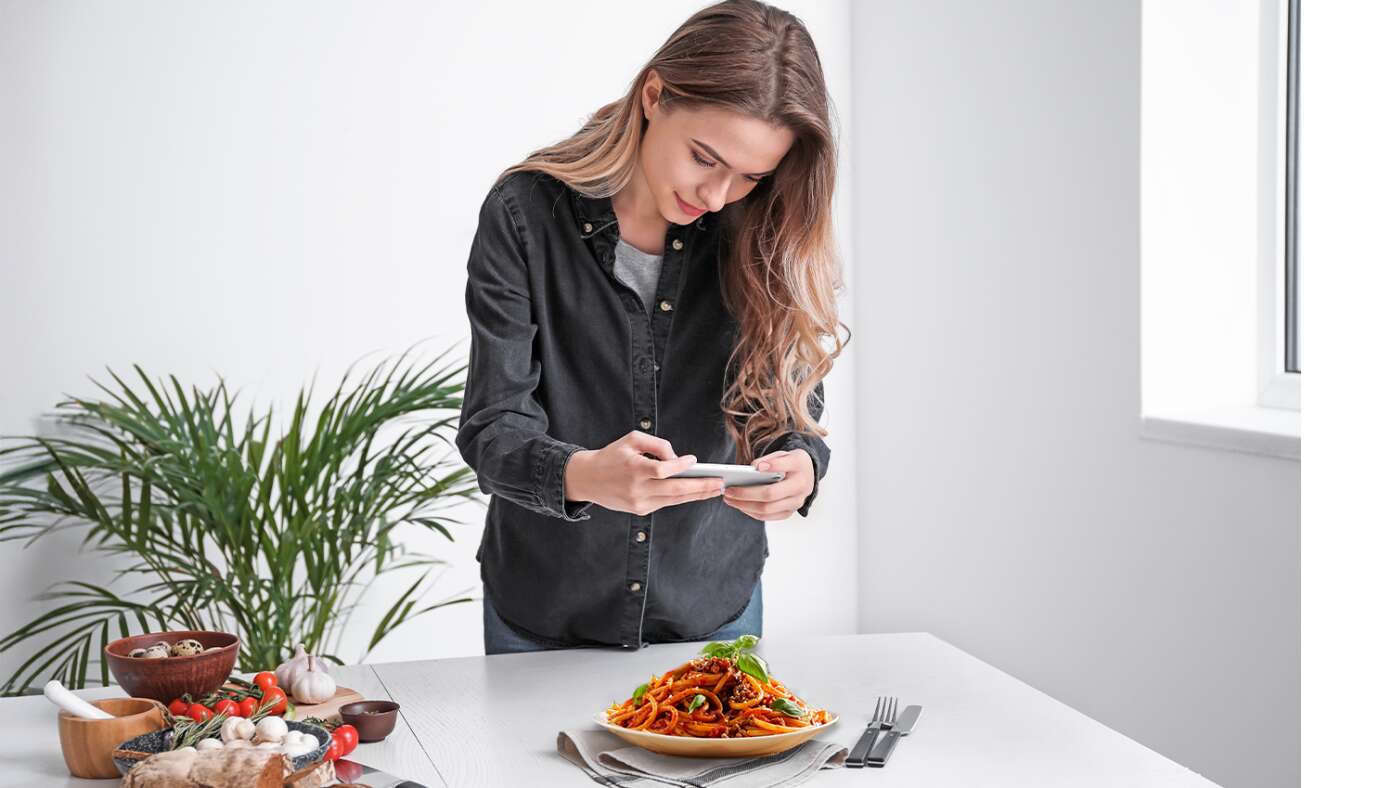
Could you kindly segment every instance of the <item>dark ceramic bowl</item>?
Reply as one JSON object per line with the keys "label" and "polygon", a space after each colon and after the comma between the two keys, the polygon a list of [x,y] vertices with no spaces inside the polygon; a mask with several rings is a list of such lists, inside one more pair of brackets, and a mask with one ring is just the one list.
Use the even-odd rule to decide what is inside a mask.
{"label": "dark ceramic bowl", "polygon": [[[322,760],[327,752],[331,742],[331,736],[324,728],[302,722],[286,720],[287,726],[291,731],[301,731],[314,735],[319,742],[319,746],[309,753],[291,759],[294,770],[298,771]],[[150,753],[158,753],[166,751],[168,738],[173,734],[173,727],[141,735],[120,744],[118,749]],[[126,774],[139,760],[112,756],[112,760],[122,775]]]}
{"label": "dark ceramic bowl", "polygon": [[[208,631],[172,631],[131,636],[111,642],[104,649],[107,665],[119,684],[130,696],[156,699],[166,704],[183,694],[204,695],[217,690],[230,676],[238,655],[241,641],[233,634]],[[172,656],[160,659],[137,658],[128,656],[134,649],[147,648],[163,640],[171,644],[184,639],[195,639],[204,646],[204,652],[190,656]]]}
{"label": "dark ceramic bowl", "polygon": [[339,714],[345,723],[351,724],[358,730],[360,742],[376,742],[384,739],[394,730],[400,706],[393,701],[361,701],[343,705],[339,710]]}

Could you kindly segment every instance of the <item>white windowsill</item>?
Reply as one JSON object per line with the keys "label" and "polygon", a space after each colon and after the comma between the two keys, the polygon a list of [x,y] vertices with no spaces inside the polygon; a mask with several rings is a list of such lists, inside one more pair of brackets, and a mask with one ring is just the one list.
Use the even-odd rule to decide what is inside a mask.
{"label": "white windowsill", "polygon": [[1300,411],[1254,406],[1235,406],[1194,411],[1149,413],[1142,416],[1140,432],[1143,438],[1167,442],[1264,455],[1300,461]]}

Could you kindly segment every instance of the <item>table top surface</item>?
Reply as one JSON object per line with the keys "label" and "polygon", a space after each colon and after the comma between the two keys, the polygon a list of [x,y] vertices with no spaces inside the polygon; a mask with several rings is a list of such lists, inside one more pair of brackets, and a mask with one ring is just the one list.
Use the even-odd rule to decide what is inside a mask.
{"label": "table top surface", "polygon": [[[831,769],[816,776],[812,784],[940,785],[945,786],[1196,787],[1215,784],[1002,672],[926,633],[810,637],[760,642],[759,649],[775,675],[806,700],[840,714],[840,722],[820,736],[851,747],[869,720],[877,695],[897,695],[900,705],[923,705],[918,727],[900,744],[885,769]],[[394,733],[384,742],[359,745],[351,759],[431,787],[471,785],[584,785],[592,782],[556,750],[560,730],[593,727],[592,715],[627,695],[651,674],[659,675],[694,655],[701,644],[656,644],[639,650],[589,649],[340,667],[333,670],[340,684],[357,690],[369,699],[392,699],[401,705],[401,718]],[[119,785],[117,780],[81,780],[69,777],[58,745],[56,711],[42,696],[0,699],[0,785],[78,786],[96,788]],[[81,690],[88,699],[124,695],[114,687]]]}

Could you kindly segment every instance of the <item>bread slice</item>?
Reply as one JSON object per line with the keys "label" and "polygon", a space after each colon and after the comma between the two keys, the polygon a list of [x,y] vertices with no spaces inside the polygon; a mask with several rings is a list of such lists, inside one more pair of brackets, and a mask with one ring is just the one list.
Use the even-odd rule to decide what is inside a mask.
{"label": "bread slice", "polygon": [[123,788],[282,788],[284,776],[290,771],[290,762],[279,752],[254,749],[223,749],[198,752],[190,749],[181,749],[154,755],[134,766],[122,782]]}

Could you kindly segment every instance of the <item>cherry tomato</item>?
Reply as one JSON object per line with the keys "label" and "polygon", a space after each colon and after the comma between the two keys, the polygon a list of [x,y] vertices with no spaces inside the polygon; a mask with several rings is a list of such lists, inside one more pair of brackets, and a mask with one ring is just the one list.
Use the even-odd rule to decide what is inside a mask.
{"label": "cherry tomato", "polygon": [[333,738],[324,757],[328,761],[337,761],[343,754],[341,744],[337,738]]}
{"label": "cherry tomato", "polygon": [[271,672],[259,672],[253,679],[253,684],[264,692],[269,689],[278,686],[275,674]]}
{"label": "cherry tomato", "polygon": [[263,690],[263,694],[259,706],[263,707],[268,706],[272,707],[270,713],[274,715],[280,715],[285,713],[288,703],[288,699],[284,691],[277,687],[273,686]]}
{"label": "cherry tomato", "polygon": [[177,698],[167,705],[171,715],[176,716],[187,716],[189,710],[190,704],[182,698]]}
{"label": "cherry tomato", "polygon": [[219,700],[214,704],[213,709],[214,713],[225,715],[229,717],[240,716],[239,707],[238,703],[230,699],[224,698]]}
{"label": "cherry tomato", "polygon": [[189,706],[188,712],[188,716],[197,722],[202,722],[207,720],[214,716],[212,710],[199,703],[194,703]]}
{"label": "cherry tomato", "polygon": [[257,709],[257,700],[253,697],[249,696],[238,703],[238,716],[251,718]]}
{"label": "cherry tomato", "polygon": [[359,734],[356,728],[350,724],[345,724],[333,730],[332,737],[340,746],[341,754],[345,756],[351,753],[357,746],[359,739]]}

